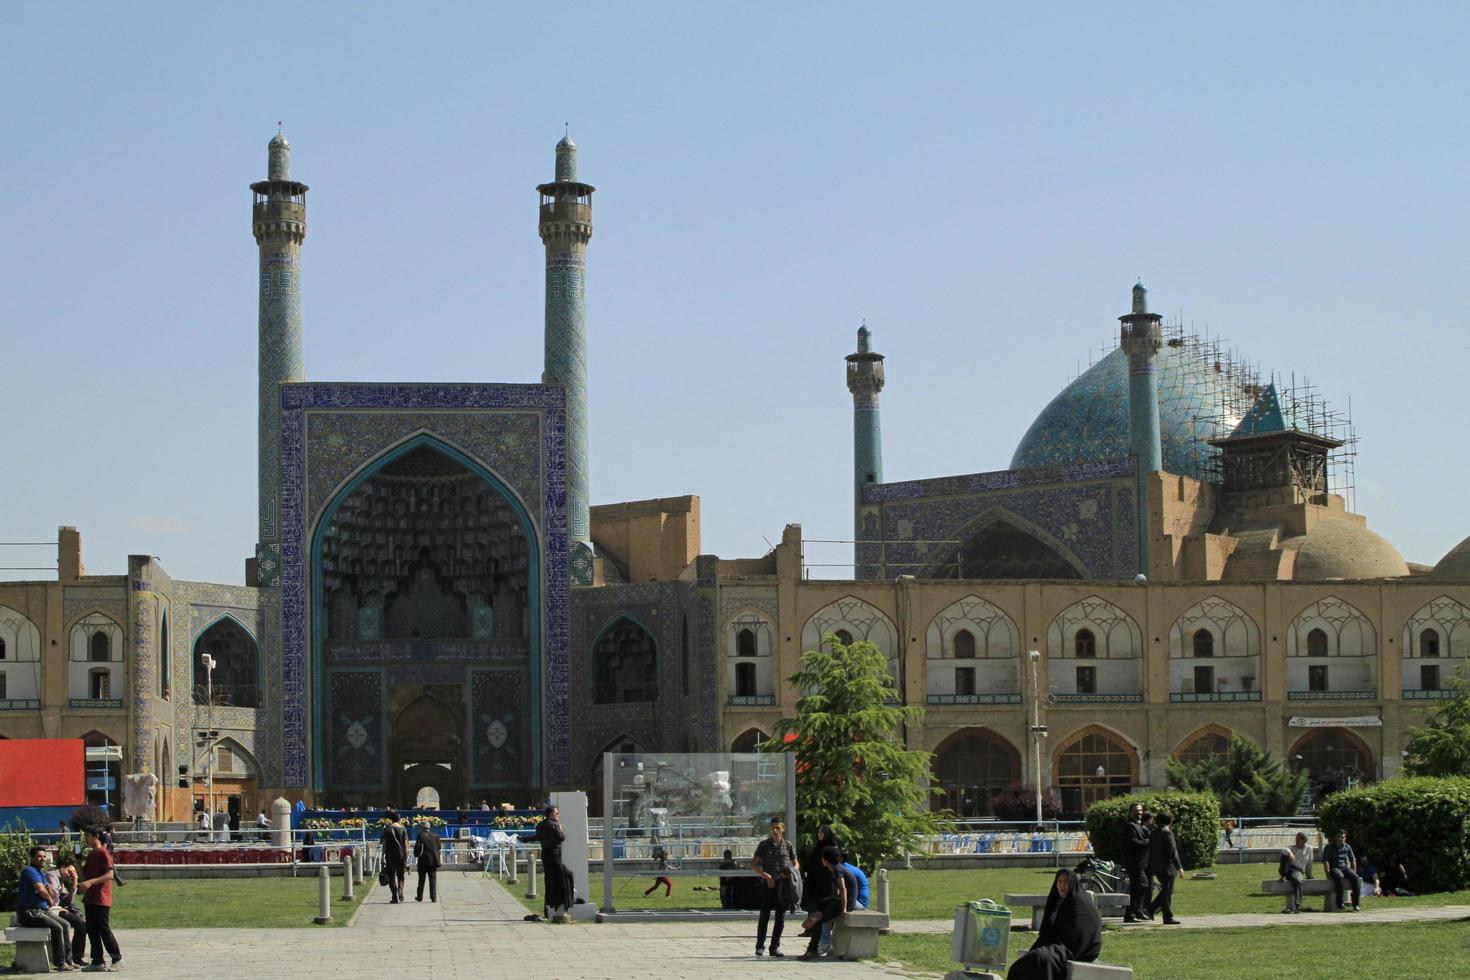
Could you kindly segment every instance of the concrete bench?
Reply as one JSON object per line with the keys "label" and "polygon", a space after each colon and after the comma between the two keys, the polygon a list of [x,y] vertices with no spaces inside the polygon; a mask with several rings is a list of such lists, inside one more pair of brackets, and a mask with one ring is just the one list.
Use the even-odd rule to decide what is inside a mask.
{"label": "concrete bench", "polygon": [[849,961],[874,958],[878,955],[879,931],[889,929],[889,917],[886,913],[869,910],[853,910],[845,913],[833,923],[831,957]]}
{"label": "concrete bench", "polygon": [[[1029,928],[1033,931],[1039,931],[1048,894],[1005,894],[1003,903],[1010,908],[1029,907],[1031,911],[1031,922]],[[1121,915],[1129,903],[1129,895],[1121,893],[1093,893],[1092,898],[1101,915]]]}
{"label": "concrete bench", "polygon": [[16,948],[14,963],[15,971],[19,973],[50,973],[49,949],[50,931],[44,928],[22,927],[13,925],[16,920],[12,918],[12,926],[4,931],[4,938],[7,943],[14,943]]}
{"label": "concrete bench", "polygon": [[[1315,878],[1302,881],[1302,892],[1304,897],[1310,895],[1324,895],[1324,912],[1336,912],[1341,910],[1336,897],[1336,890],[1329,878]],[[1290,882],[1279,880],[1266,880],[1261,883],[1261,892],[1268,895],[1282,895],[1289,896],[1294,892]]]}
{"label": "concrete bench", "polygon": [[[1132,968],[1095,962],[1091,963],[1071,962],[1068,966],[1067,977],[1071,980],[1131,980],[1133,973]],[[946,974],[944,980],[1003,980],[996,974],[985,972],[969,972],[956,970]]]}

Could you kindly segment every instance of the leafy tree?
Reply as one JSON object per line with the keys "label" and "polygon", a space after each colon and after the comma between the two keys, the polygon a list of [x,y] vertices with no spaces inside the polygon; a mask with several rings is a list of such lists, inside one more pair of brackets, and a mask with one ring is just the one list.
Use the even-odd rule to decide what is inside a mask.
{"label": "leafy tree", "polygon": [[826,636],[823,650],[805,652],[790,682],[805,694],[797,701],[795,717],[780,720],[774,738],[758,747],[763,751],[786,751],[796,754],[796,805],[800,826],[797,841],[803,855],[812,847],[816,826],[826,822],[863,867],[871,869],[907,850],[920,850],[920,839],[939,832],[949,824],[949,815],[928,811],[925,802],[932,782],[929,753],[904,747],[904,725],[922,720],[922,707],[900,705],[885,655],[871,642],[843,645],[834,634]]}
{"label": "leafy tree", "polygon": [[1411,728],[1404,768],[1408,775],[1441,777],[1470,776],[1470,684],[1462,667],[1449,681],[1454,694],[1435,710],[1427,726]]}
{"label": "leafy tree", "polygon": [[1219,800],[1222,811],[1232,815],[1289,816],[1298,813],[1308,787],[1308,774],[1293,772],[1274,759],[1271,753],[1240,737],[1232,737],[1226,756],[1210,756],[1191,766],[1172,759],[1167,762],[1167,776],[1170,787],[1195,791],[1212,792]]}
{"label": "leafy tree", "polygon": [[18,824],[10,832],[0,833],[0,911],[9,911],[15,909],[18,896],[18,888],[20,873],[30,860],[30,848],[35,843],[28,829],[22,824]]}

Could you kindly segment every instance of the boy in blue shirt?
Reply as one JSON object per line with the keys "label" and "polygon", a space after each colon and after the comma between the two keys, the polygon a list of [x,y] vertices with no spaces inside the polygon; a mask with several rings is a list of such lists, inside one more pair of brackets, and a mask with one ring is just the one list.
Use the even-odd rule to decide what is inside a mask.
{"label": "boy in blue shirt", "polygon": [[47,853],[45,847],[37,845],[30,849],[30,862],[20,875],[17,893],[17,920],[22,927],[49,929],[52,961],[59,971],[72,971],[78,968],[72,963],[68,931],[65,924],[51,911],[51,906],[60,899],[47,885],[43,870]]}
{"label": "boy in blue shirt", "polygon": [[865,873],[854,864],[851,852],[844,851],[843,856],[843,868],[850,872],[856,880],[857,886],[854,905],[851,901],[854,896],[850,896],[850,903],[849,910],[866,910],[870,904],[869,881]]}

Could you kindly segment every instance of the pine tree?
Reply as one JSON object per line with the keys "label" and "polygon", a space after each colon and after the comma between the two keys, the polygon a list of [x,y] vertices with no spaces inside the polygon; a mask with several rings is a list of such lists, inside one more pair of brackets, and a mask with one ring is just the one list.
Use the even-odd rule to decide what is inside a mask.
{"label": "pine tree", "polygon": [[932,781],[929,753],[904,747],[905,725],[922,720],[922,707],[901,705],[883,653],[871,642],[841,643],[834,634],[826,636],[823,650],[805,652],[790,682],[804,694],[797,702],[795,718],[781,719],[774,738],[760,747],[764,751],[792,751],[796,756],[798,840],[805,856],[819,824],[826,823],[863,868],[873,869],[908,850],[921,850],[921,838],[940,832],[948,823],[947,815],[927,810],[927,795]]}
{"label": "pine tree", "polygon": [[1411,728],[1406,748],[1405,770],[1408,775],[1441,777],[1456,776],[1470,776],[1470,682],[1462,669],[1449,679],[1454,694],[1437,708],[1426,726]]}
{"label": "pine tree", "polygon": [[1232,737],[1226,756],[1210,756],[1190,766],[1172,759],[1167,762],[1168,781],[1171,787],[1213,793],[1220,802],[1222,812],[1239,816],[1288,816],[1297,814],[1307,790],[1309,778],[1305,773],[1294,773],[1273,758],[1271,753],[1242,738]]}

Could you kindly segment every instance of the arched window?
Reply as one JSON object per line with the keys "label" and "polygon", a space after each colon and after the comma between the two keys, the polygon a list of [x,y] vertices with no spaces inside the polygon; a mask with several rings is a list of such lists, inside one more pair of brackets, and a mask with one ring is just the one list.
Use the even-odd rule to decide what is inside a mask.
{"label": "arched window", "polygon": [[170,626],[168,612],[166,608],[161,615],[159,635],[159,664],[158,671],[160,696],[166,698],[170,696],[171,677],[170,634]]}
{"label": "arched window", "polygon": [[955,633],[952,641],[954,657],[958,659],[974,659],[976,654],[976,645],[975,638],[969,630],[961,629]]}
{"label": "arched window", "polygon": [[1192,638],[1193,646],[1193,655],[1198,658],[1209,658],[1214,656],[1214,637],[1209,630],[1201,628],[1195,631]]}
{"label": "arched window", "polygon": [[623,617],[616,622],[600,636],[593,651],[594,702],[598,704],[631,703],[653,701],[658,697],[656,642],[651,634],[630,619]]}
{"label": "arched window", "polygon": [[744,732],[733,741],[731,747],[731,753],[752,753],[758,751],[757,746],[768,739],[767,734],[758,729],[752,728]]}
{"label": "arched window", "polygon": [[934,797],[934,809],[950,808],[960,817],[982,817],[990,815],[992,798],[1005,789],[1021,781],[1022,776],[1019,753],[1004,738],[987,729],[975,728],[961,731],[945,740],[934,754],[933,771],[938,791]]}
{"label": "arched window", "polygon": [[1228,759],[1230,740],[1227,736],[1219,732],[1206,732],[1187,744],[1184,748],[1176,753],[1177,760],[1187,766],[1192,766],[1211,759],[1218,759],[1222,761]]}
{"label": "arched window", "polygon": [[1074,638],[1074,655],[1078,658],[1094,658],[1096,654],[1096,638],[1090,629],[1083,628],[1078,630]]}
{"label": "arched window", "polygon": [[1419,634],[1419,657],[1440,657],[1440,638],[1438,632],[1431,628],[1426,628]]}
{"label": "arched window", "polygon": [[741,657],[755,657],[757,653],[757,639],[755,631],[748,627],[742,627],[736,634],[736,656]]}
{"label": "arched window", "polygon": [[740,697],[751,697],[756,695],[756,670],[755,663],[743,662],[735,665],[736,687],[736,695]]}
{"label": "arched window", "polygon": [[1307,651],[1309,657],[1324,657],[1329,655],[1328,648],[1328,638],[1326,632],[1319,628],[1314,628],[1307,634]]}
{"label": "arched window", "polygon": [[[233,618],[226,617],[217,621],[200,635],[194,646],[194,704],[204,704],[211,685],[214,703],[253,708],[259,706],[260,683],[258,647],[253,636]],[[212,678],[202,659],[207,653],[214,662]]]}
{"label": "arched window", "polygon": [[838,640],[844,647],[852,645],[854,641],[851,633],[845,629],[838,629],[834,632]]}
{"label": "arched window", "polygon": [[1083,811],[1094,802],[1128,793],[1136,782],[1136,756],[1125,744],[1110,735],[1093,731],[1063,746],[1057,754],[1055,767],[1056,781],[1062,796],[1063,810],[1074,813]]}
{"label": "arched window", "polygon": [[109,662],[111,658],[111,648],[110,637],[106,631],[98,630],[92,634],[88,642],[89,658],[91,662]]}

